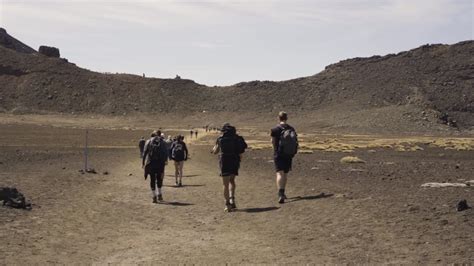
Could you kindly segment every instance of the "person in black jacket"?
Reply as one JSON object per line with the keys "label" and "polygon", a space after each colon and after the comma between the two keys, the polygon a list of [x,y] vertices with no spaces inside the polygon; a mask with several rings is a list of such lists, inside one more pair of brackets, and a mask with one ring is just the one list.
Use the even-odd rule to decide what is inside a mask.
{"label": "person in black jacket", "polygon": [[174,161],[175,167],[175,178],[176,186],[180,187],[182,186],[183,170],[184,163],[188,158],[188,150],[185,142],[184,141],[184,136],[181,135],[177,136],[177,140],[171,144],[170,152],[169,157]]}
{"label": "person in black jacket", "polygon": [[242,155],[247,147],[247,145],[242,137],[236,134],[236,128],[227,123],[226,122],[221,130],[222,134],[216,141],[216,143],[211,152],[215,154],[219,153],[219,159],[220,175],[223,181],[223,192],[225,200],[225,211],[229,212],[237,208],[235,200],[235,188],[236,190],[235,178],[238,174]]}
{"label": "person in black jacket", "polygon": [[152,136],[146,143],[144,149],[142,163],[142,168],[144,169],[144,173],[145,181],[149,175],[150,177],[150,186],[152,193],[153,203],[157,203],[163,200],[162,194],[162,190],[164,171],[168,158],[168,152],[166,146],[166,144],[159,134],[162,132],[153,132]]}

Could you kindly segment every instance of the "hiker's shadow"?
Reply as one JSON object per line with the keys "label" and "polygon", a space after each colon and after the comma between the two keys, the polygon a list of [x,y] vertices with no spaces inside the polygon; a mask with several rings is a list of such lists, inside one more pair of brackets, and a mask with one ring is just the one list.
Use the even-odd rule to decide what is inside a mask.
{"label": "hiker's shadow", "polygon": [[165,205],[178,206],[190,206],[195,204],[189,203],[179,202],[173,201],[169,202],[167,201],[163,201],[158,203],[161,205]]}
{"label": "hiker's shadow", "polygon": [[[183,177],[195,177],[200,176],[196,174],[192,174],[190,175],[183,175]],[[168,177],[176,177],[173,175],[165,175]]]}
{"label": "hiker's shadow", "polygon": [[299,196],[288,198],[286,202],[289,203],[304,200],[310,200],[321,199],[331,197],[335,194],[331,193],[329,193],[327,194],[325,193],[321,193],[317,195],[303,196]]}
{"label": "hiker's shadow", "polygon": [[271,211],[277,210],[280,208],[278,207],[273,206],[271,207],[264,207],[250,208],[238,209],[237,211],[241,212],[254,213],[266,212]]}
{"label": "hiker's shadow", "polygon": [[202,187],[206,185],[202,184],[184,184],[180,187],[175,185],[162,185],[165,187],[177,188],[192,187]]}

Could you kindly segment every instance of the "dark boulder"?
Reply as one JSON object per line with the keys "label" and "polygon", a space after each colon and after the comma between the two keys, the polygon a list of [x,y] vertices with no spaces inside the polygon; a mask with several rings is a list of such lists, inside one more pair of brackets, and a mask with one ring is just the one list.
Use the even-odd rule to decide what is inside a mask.
{"label": "dark boulder", "polygon": [[464,199],[464,200],[459,201],[456,207],[457,211],[463,211],[468,209],[471,207],[467,204],[467,200]]}
{"label": "dark boulder", "polygon": [[60,53],[58,48],[54,47],[44,46],[40,46],[39,49],[39,53],[40,53],[46,56],[50,57],[54,57],[58,58],[60,57]]}

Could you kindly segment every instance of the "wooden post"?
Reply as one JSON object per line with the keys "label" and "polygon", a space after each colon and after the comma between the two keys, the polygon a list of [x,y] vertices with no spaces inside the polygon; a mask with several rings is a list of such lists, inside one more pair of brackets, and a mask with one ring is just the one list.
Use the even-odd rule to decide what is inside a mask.
{"label": "wooden post", "polygon": [[84,158],[85,158],[84,163],[84,167],[85,165],[84,171],[87,171],[88,167],[88,131],[86,128],[85,141]]}

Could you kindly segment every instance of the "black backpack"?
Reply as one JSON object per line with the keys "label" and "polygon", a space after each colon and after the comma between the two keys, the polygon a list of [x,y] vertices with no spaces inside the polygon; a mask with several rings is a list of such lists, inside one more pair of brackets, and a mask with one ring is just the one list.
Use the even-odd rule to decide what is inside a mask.
{"label": "black backpack", "polygon": [[298,147],[298,143],[296,131],[291,127],[285,127],[281,126],[282,132],[281,130],[278,149],[278,153],[292,157],[297,153]]}
{"label": "black backpack", "polygon": [[173,145],[172,151],[171,154],[172,154],[171,157],[175,160],[181,161],[185,159],[184,144],[179,142],[175,142]]}
{"label": "black backpack", "polygon": [[224,135],[219,139],[219,143],[222,155],[238,155],[244,153],[246,148],[247,148],[247,145],[245,141],[242,136],[236,135]]}
{"label": "black backpack", "polygon": [[151,161],[157,162],[166,161],[167,157],[167,150],[163,140],[162,141],[159,137],[155,137],[150,141],[149,148],[149,156]]}
{"label": "black backpack", "polygon": [[240,154],[244,153],[246,149],[248,146],[243,137],[238,135],[236,136],[237,138],[237,150],[238,154]]}

